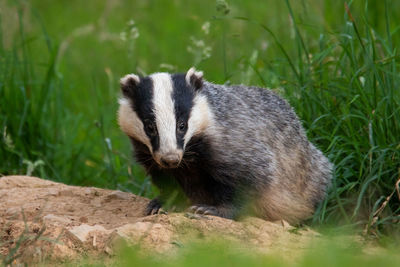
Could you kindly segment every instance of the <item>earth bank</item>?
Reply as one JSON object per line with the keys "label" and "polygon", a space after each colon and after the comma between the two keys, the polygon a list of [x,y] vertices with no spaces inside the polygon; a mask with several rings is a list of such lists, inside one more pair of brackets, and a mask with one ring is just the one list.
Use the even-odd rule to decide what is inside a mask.
{"label": "earth bank", "polygon": [[144,216],[144,210],[149,200],[130,193],[91,187],[70,186],[34,177],[24,176],[7,176],[0,178],[0,254],[13,262],[42,262],[46,260],[74,260],[84,255],[95,256],[114,255],[120,244],[139,245],[141,251],[174,254],[183,246],[192,242],[215,241],[225,240],[237,244],[239,248],[255,250],[261,253],[267,253],[278,250],[292,256],[301,252],[314,240],[319,238],[319,234],[307,228],[297,229],[283,221],[271,222],[252,217],[247,218],[242,221],[234,221],[217,217],[184,213],[173,213]]}

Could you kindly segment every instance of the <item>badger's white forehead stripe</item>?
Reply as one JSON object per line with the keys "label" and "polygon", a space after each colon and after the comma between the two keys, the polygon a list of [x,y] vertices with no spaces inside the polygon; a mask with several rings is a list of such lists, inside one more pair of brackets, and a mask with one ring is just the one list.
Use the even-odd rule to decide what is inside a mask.
{"label": "badger's white forehead stripe", "polygon": [[120,104],[118,112],[118,122],[122,131],[126,133],[127,135],[136,139],[146,145],[152,153],[152,148],[151,143],[143,128],[143,124],[137,114],[133,111],[129,100],[125,98],[120,98],[118,102]]}
{"label": "badger's white forehead stripe", "polygon": [[160,153],[167,153],[171,151],[175,151],[177,149],[176,130],[176,121],[174,103],[172,98],[173,88],[173,83],[170,75],[166,73],[155,73],[150,76],[153,82],[153,97],[154,111],[159,138],[159,145]]}

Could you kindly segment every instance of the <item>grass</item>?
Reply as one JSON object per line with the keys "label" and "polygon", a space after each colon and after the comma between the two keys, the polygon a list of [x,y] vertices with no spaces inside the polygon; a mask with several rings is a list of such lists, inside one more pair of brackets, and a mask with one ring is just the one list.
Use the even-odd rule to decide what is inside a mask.
{"label": "grass", "polygon": [[115,118],[117,103],[119,77],[129,72],[144,74],[159,71],[184,71],[193,65],[205,71],[206,79],[220,83],[243,83],[273,88],[288,99],[302,120],[310,139],[336,164],[333,185],[326,200],[318,209],[310,225],[356,225],[369,234],[395,236],[399,234],[400,210],[400,194],[396,183],[400,178],[400,86],[398,45],[400,40],[400,26],[397,20],[400,8],[399,1],[335,1],[331,0],[273,1],[262,5],[257,1],[212,1],[192,2],[163,0],[157,1],[70,1],[66,4],[59,1],[35,0],[31,1],[5,1],[0,4],[0,91],[0,171],[1,175],[30,174],[69,184],[114,188],[150,197],[155,193],[143,169],[133,162],[128,141],[118,129]]}
{"label": "grass", "polygon": [[134,264],[138,266],[308,266],[306,267],[316,266],[397,266],[400,262],[398,255],[393,251],[383,253],[379,256],[366,254],[356,247],[345,249],[333,243],[322,245],[302,254],[293,257],[289,257],[283,252],[277,252],[267,255],[258,255],[257,253],[239,249],[240,253],[234,247],[221,244],[213,244],[207,247],[203,245],[194,246],[187,248],[177,257],[171,260],[166,263],[163,259],[157,259],[146,257],[141,257],[129,250],[125,252],[126,254],[122,256],[121,265],[132,266],[128,264]]}
{"label": "grass", "polygon": [[362,251],[359,245],[354,244],[346,247],[333,241],[324,240],[310,246],[313,248],[302,252],[298,251],[294,252],[289,256],[287,251],[275,251],[265,254],[261,254],[256,251],[250,251],[235,244],[226,243],[222,242],[209,244],[194,244],[187,247],[180,248],[178,253],[171,255],[161,255],[156,256],[147,254],[138,253],[136,248],[126,248],[122,250],[114,260],[106,259],[97,260],[91,259],[85,259],[63,265],[68,266],[149,266],[153,267],[164,266],[187,266],[191,267],[202,266],[281,266],[299,267],[304,266],[310,267],[317,266],[398,266],[400,259],[397,251],[393,249],[371,252]]}

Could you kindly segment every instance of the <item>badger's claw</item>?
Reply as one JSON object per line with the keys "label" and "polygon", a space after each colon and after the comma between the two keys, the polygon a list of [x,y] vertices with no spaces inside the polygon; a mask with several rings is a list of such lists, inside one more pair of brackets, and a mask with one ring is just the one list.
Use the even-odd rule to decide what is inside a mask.
{"label": "badger's claw", "polygon": [[164,214],[168,213],[161,208],[162,206],[160,201],[156,198],[152,200],[151,200],[148,204],[145,211],[145,215],[163,214]]}
{"label": "badger's claw", "polygon": [[213,206],[203,205],[192,205],[188,210],[188,211],[193,213],[196,214],[211,215],[215,216],[219,216],[219,213],[217,208]]}

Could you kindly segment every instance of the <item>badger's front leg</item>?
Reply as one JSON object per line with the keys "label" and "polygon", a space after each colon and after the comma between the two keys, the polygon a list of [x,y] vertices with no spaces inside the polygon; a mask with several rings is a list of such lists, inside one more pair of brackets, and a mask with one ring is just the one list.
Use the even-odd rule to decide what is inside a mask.
{"label": "badger's front leg", "polygon": [[188,199],[182,191],[181,187],[171,175],[167,174],[160,170],[153,170],[151,173],[150,172],[153,184],[159,189],[160,195],[150,201],[147,205],[145,211],[145,215],[150,215],[162,213],[166,213],[168,211],[174,211],[185,210],[189,205]]}
{"label": "badger's front leg", "polygon": [[147,215],[162,214],[167,214],[168,211],[181,211],[185,210],[188,206],[188,202],[186,197],[181,193],[177,190],[169,194],[162,193],[159,196],[151,200],[147,205],[145,209],[144,215],[149,216]]}
{"label": "badger's front leg", "polygon": [[191,177],[190,182],[195,183],[195,186],[183,186],[186,193],[191,201],[191,205],[187,211],[196,214],[211,215],[231,219],[237,219],[241,212],[241,201],[237,198],[240,197],[239,193],[233,185],[221,182],[210,175],[204,174],[194,179],[195,175]]}

